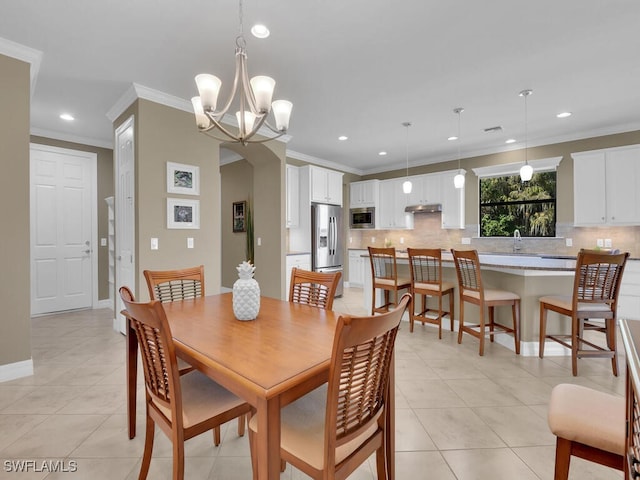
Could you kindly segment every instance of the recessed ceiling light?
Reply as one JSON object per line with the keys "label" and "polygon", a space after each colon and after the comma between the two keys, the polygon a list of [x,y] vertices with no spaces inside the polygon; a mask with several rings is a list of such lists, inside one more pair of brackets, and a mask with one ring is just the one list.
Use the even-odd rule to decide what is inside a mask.
{"label": "recessed ceiling light", "polygon": [[251,33],[257,38],[263,39],[269,37],[270,33],[269,29],[264,25],[260,24],[255,24],[251,29]]}
{"label": "recessed ceiling light", "polygon": [[454,136],[447,137],[449,138],[447,140],[451,141],[459,139],[458,138],[458,137],[454,135]]}
{"label": "recessed ceiling light", "polygon": [[557,113],[557,118],[566,118],[572,115],[572,113],[570,112],[562,112],[558,114]]}
{"label": "recessed ceiling light", "polygon": [[347,136],[341,135],[343,136],[339,136],[338,139],[338,140],[343,141],[347,140],[348,138]]}
{"label": "recessed ceiling light", "polygon": [[72,115],[67,113],[63,113],[58,117],[66,121],[72,121],[75,119]]}
{"label": "recessed ceiling light", "polygon": [[505,141],[506,145],[507,144],[515,143],[516,141],[516,139],[510,138]]}
{"label": "recessed ceiling light", "polygon": [[386,156],[387,154],[387,152],[385,151],[381,151],[377,154],[380,156]]}

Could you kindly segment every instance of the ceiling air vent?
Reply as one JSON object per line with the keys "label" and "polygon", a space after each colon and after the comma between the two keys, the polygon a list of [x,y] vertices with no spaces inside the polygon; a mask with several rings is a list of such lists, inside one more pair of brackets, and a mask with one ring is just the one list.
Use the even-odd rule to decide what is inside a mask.
{"label": "ceiling air vent", "polygon": [[502,130],[503,130],[501,126],[495,126],[493,127],[485,128],[484,131],[486,133],[493,133],[502,132]]}

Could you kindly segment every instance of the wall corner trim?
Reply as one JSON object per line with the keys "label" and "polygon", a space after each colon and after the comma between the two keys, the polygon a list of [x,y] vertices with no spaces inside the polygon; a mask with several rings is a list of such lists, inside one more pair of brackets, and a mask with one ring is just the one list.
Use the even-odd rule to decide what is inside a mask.
{"label": "wall corner trim", "polygon": [[34,375],[33,363],[33,359],[32,359],[22,361],[4,365],[0,365],[0,382],[8,381],[24,377]]}

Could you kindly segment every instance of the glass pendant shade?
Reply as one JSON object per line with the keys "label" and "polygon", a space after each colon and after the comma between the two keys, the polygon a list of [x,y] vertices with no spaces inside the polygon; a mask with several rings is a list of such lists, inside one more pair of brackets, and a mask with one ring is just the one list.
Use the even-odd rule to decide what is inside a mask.
{"label": "glass pendant shade", "polygon": [[527,181],[531,180],[533,173],[533,168],[528,163],[524,165],[523,165],[520,170],[520,176],[522,181]]}
{"label": "glass pendant shade", "polygon": [[249,81],[254,95],[256,108],[259,113],[264,113],[268,112],[270,108],[275,85],[275,80],[267,76],[255,76]]}
{"label": "glass pendant shade", "polygon": [[217,104],[217,100],[222,81],[216,76],[209,74],[200,74],[195,77],[195,79],[200,97],[203,111],[215,111]]}
{"label": "glass pendant shade", "polygon": [[460,172],[454,176],[454,186],[457,190],[458,189],[464,188],[465,182],[465,175]]}
{"label": "glass pendant shade", "polygon": [[210,123],[209,119],[204,113],[200,97],[196,96],[191,99],[194,110],[196,121],[197,126],[200,130],[208,127]]}
{"label": "glass pendant shade", "polygon": [[289,120],[291,115],[292,107],[292,102],[285,100],[277,100],[272,103],[272,109],[276,123],[276,129],[279,131],[286,131],[289,126]]}
{"label": "glass pendant shade", "polygon": [[412,191],[412,182],[408,180],[407,180],[402,184],[403,192],[406,194],[410,194]]}
{"label": "glass pendant shade", "polygon": [[245,135],[253,129],[254,123],[256,119],[256,115],[249,111],[244,111],[244,129],[242,128],[241,119],[241,112],[237,111],[236,114],[236,118],[238,122],[239,129],[241,130],[243,135]]}

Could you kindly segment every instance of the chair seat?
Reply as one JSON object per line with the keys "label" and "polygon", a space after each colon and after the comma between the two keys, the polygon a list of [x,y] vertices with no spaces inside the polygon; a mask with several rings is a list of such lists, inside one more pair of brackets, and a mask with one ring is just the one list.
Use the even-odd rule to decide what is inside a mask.
{"label": "chair seat", "polygon": [[[566,310],[572,310],[573,305],[572,302],[572,296],[544,296],[539,299],[540,303],[557,307]],[[582,311],[599,312],[606,312],[611,311],[611,307],[605,303],[590,303],[580,302],[577,304],[578,312]]]}
{"label": "chair seat", "polygon": [[[326,456],[324,449],[324,438],[327,392],[327,385],[325,384],[283,408],[281,412],[281,448],[319,470],[323,469]],[[377,423],[373,423],[371,427],[360,435],[336,449],[336,464],[340,463],[358,448],[365,440],[373,435],[377,429]],[[249,423],[249,427],[252,431],[257,432],[257,416],[253,415]]]}
{"label": "chair seat", "polygon": [[[198,371],[193,371],[180,377],[182,391],[183,411],[183,424],[184,428],[188,428],[192,426],[237,407],[242,406],[245,402],[238,397]],[[171,409],[154,401],[154,405],[169,419],[171,419]]]}
{"label": "chair seat", "polygon": [[[395,287],[396,283],[393,279],[379,278],[375,278],[375,282],[374,282],[376,286],[380,285],[381,286]],[[406,288],[411,285],[411,281],[409,278],[397,277],[397,288]]]}
{"label": "chair seat", "polygon": [[443,281],[441,285],[430,283],[420,283],[418,282],[414,283],[414,287],[417,292],[420,290],[425,290],[435,292],[442,292],[447,291],[455,287],[455,283]]}
{"label": "chair seat", "polygon": [[552,391],[548,409],[548,423],[551,430],[557,437],[580,443],[622,456],[625,451],[625,399],[585,387],[572,384],[559,384]]}
{"label": "chair seat", "polygon": [[[508,291],[493,289],[484,289],[484,298],[485,302],[500,301],[519,300],[520,298],[518,294]],[[463,292],[464,296],[480,300],[480,294],[478,291],[465,289]]]}

